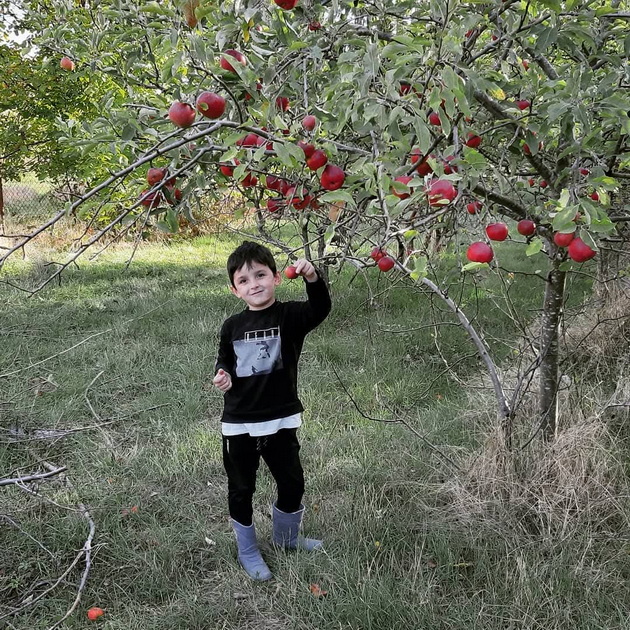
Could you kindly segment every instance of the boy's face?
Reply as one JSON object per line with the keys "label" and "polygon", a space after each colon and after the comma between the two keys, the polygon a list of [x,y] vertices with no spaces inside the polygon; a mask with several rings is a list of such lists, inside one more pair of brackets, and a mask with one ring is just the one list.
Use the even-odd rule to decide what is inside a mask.
{"label": "boy's face", "polygon": [[279,273],[273,274],[271,270],[268,266],[255,262],[250,265],[245,265],[236,271],[233,278],[233,283],[230,287],[231,292],[246,303],[250,310],[262,310],[272,305],[275,301],[275,287],[279,285],[281,281],[281,277]]}

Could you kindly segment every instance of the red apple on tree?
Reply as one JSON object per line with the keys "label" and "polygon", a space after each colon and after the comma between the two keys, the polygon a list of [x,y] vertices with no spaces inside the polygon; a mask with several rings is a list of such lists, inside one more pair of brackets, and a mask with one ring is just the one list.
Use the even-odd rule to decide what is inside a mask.
{"label": "red apple on tree", "polygon": [[329,191],[333,191],[339,189],[343,184],[345,180],[345,172],[339,167],[332,164],[325,165],[325,167],[320,177],[320,183],[323,188]]}
{"label": "red apple on tree", "polygon": [[[413,148],[410,154],[410,160],[412,164],[419,163],[416,169],[419,175],[424,176],[429,174],[433,172],[433,170],[429,163],[427,162],[427,158],[421,159],[423,155],[422,151],[418,147]],[[433,157],[432,155],[428,157]]]}
{"label": "red apple on tree", "polygon": [[290,108],[290,102],[288,98],[289,97],[282,96],[278,96],[275,102],[278,109],[284,112],[288,111]]}
{"label": "red apple on tree", "polygon": [[440,206],[447,205],[457,197],[457,191],[449,180],[443,179],[433,179],[430,183],[426,190],[430,206]]}
{"label": "red apple on tree", "polygon": [[580,174],[584,176],[586,176],[590,174],[590,173],[589,169],[585,168],[581,168],[580,170]]}
{"label": "red apple on tree", "polygon": [[196,102],[196,108],[202,115],[211,119],[216,119],[222,116],[226,107],[226,102],[224,98],[218,94],[206,91],[199,95]]}
{"label": "red apple on tree", "polygon": [[581,263],[591,259],[596,255],[596,251],[589,247],[581,238],[577,237],[572,240],[568,246],[568,253],[570,258],[576,262]]}
{"label": "red apple on tree", "polygon": [[[240,63],[247,66],[247,60],[244,54],[236,50],[232,49],[228,49],[223,51],[223,55],[228,55],[232,57]],[[236,73],[234,66],[223,56],[222,56],[219,63],[221,68],[227,71],[232,73]]]}
{"label": "red apple on tree", "polygon": [[301,197],[297,193],[297,187],[293,186],[287,190],[286,195],[286,199],[288,204],[293,206],[296,210],[301,210],[307,207],[312,201],[312,197],[305,189],[301,189]]}
{"label": "red apple on tree", "polygon": [[307,159],[311,157],[317,148],[312,144],[311,144],[304,140],[298,140],[297,144],[303,151]]}
{"label": "red apple on tree", "polygon": [[[392,186],[391,190],[392,194],[396,196],[401,199],[406,199],[411,196],[411,192],[399,192]],[[394,179],[393,182],[398,182],[407,186],[413,178],[412,176],[399,176]]]}
{"label": "red apple on tree", "polygon": [[468,248],[466,254],[467,258],[472,262],[483,263],[488,263],[492,261],[494,256],[492,248],[484,242],[480,241],[471,244]]}
{"label": "red apple on tree", "polygon": [[320,150],[315,150],[312,154],[306,161],[307,166],[309,169],[314,171],[319,169],[327,163],[328,159],[324,151]]}
{"label": "red apple on tree", "polygon": [[436,126],[441,126],[441,122],[439,114],[435,112],[431,112],[429,115],[428,119],[430,124]]}
{"label": "red apple on tree", "polygon": [[257,185],[258,181],[256,176],[255,176],[250,172],[248,172],[245,176],[243,180],[241,180],[241,185],[244,187],[253,187]]}
{"label": "red apple on tree", "polygon": [[275,4],[284,10],[293,10],[298,3],[298,0],[273,0]]}
{"label": "red apple on tree", "polygon": [[303,118],[302,124],[303,128],[308,131],[313,131],[315,128],[317,124],[317,118],[313,115],[308,115]]}
{"label": "red apple on tree", "polygon": [[472,215],[476,214],[482,207],[483,205],[481,201],[475,200],[476,201],[469,202],[466,206],[467,212]]}
{"label": "red apple on tree", "polygon": [[521,235],[526,236],[530,236],[535,233],[536,226],[534,222],[527,219],[523,219],[518,222],[517,226],[517,230]]}
{"label": "red apple on tree", "polygon": [[308,29],[311,31],[317,31],[321,29],[321,23],[318,21],[311,21],[308,25]]}
{"label": "red apple on tree", "polygon": [[266,140],[257,134],[252,132],[236,141],[236,146],[247,147],[252,147],[261,146],[265,144]]}
{"label": "red apple on tree", "polygon": [[444,174],[450,174],[454,172],[458,172],[458,167],[450,163],[457,158],[453,155],[450,155],[443,159],[443,166]]}
{"label": "red apple on tree", "polygon": [[177,127],[184,128],[190,127],[194,123],[196,116],[195,109],[190,104],[176,101],[170,106],[168,113],[169,118]]}
{"label": "red apple on tree", "polygon": [[385,256],[386,256],[386,251],[381,248],[382,247],[375,246],[372,250],[370,254],[370,256],[373,260],[377,262]]}
{"label": "red apple on tree", "polygon": [[379,268],[382,272],[387,272],[391,270],[395,265],[395,261],[390,255],[386,255],[377,260],[377,264]]}
{"label": "red apple on tree", "polygon": [[231,162],[235,165],[233,166],[232,166],[224,164],[220,165],[220,170],[222,174],[226,177],[232,177],[234,172],[234,167],[240,164],[240,160],[235,159]]}
{"label": "red apple on tree", "polygon": [[150,186],[153,186],[162,180],[167,176],[168,170],[167,168],[159,168],[153,167],[148,169],[146,177],[147,181]]}
{"label": "red apple on tree", "polygon": [[61,58],[60,63],[60,67],[65,70],[68,71],[72,71],[75,69],[75,65],[73,61],[69,57],[65,56]]}
{"label": "red apple on tree", "polygon": [[574,240],[575,236],[575,232],[566,233],[558,232],[554,234],[554,243],[559,247],[567,247]]}
{"label": "red apple on tree", "polygon": [[518,100],[514,103],[519,110],[523,111],[527,109],[531,106],[531,102],[528,100],[522,99],[523,100]]}
{"label": "red apple on tree", "polygon": [[597,191],[593,191],[590,196],[591,199],[595,201],[599,201],[600,198],[599,195]]}
{"label": "red apple on tree", "polygon": [[498,222],[486,226],[486,234],[490,240],[499,241],[503,241],[507,238],[508,234],[508,226],[504,223]]}
{"label": "red apple on tree", "polygon": [[265,179],[265,185],[267,189],[272,190],[281,191],[282,187],[282,179],[272,175],[267,175]]}
{"label": "red apple on tree", "polygon": [[482,137],[473,133],[474,132],[468,132],[467,137],[467,141],[465,142],[466,146],[470,147],[475,149],[479,147],[482,142]]}
{"label": "red apple on tree", "polygon": [[269,198],[266,203],[266,207],[268,211],[274,213],[279,211],[283,208],[284,204],[284,199],[280,198]]}
{"label": "red apple on tree", "polygon": [[151,208],[156,208],[163,204],[165,200],[165,198],[161,191],[156,191],[150,192],[147,188],[140,193],[140,198],[144,197],[140,203],[143,206]]}

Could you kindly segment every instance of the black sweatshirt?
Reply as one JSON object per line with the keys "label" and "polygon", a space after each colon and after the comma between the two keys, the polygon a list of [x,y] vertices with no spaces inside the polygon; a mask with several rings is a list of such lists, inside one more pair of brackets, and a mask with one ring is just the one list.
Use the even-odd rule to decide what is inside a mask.
{"label": "black sweatshirt", "polygon": [[232,376],[232,388],[224,394],[223,423],[261,422],[281,418],[303,411],[297,390],[298,362],[306,334],[318,326],[330,312],[331,304],[329,292],[323,280],[319,278],[313,283],[306,282],[307,301],[275,302],[265,309],[256,311],[247,309],[228,318],[222,326],[215,372],[222,368]]}

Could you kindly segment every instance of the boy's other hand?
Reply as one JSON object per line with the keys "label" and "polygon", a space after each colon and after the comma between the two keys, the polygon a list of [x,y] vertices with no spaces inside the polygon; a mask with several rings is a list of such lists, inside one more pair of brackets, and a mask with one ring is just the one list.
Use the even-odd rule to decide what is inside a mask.
{"label": "boy's other hand", "polygon": [[223,370],[224,369],[219,369],[217,373],[213,379],[213,383],[218,389],[224,393],[231,389],[232,385],[231,375]]}
{"label": "boy's other hand", "polygon": [[294,266],[298,275],[302,275],[309,282],[314,282],[318,279],[318,275],[316,270],[313,264],[307,260],[302,258],[297,260]]}

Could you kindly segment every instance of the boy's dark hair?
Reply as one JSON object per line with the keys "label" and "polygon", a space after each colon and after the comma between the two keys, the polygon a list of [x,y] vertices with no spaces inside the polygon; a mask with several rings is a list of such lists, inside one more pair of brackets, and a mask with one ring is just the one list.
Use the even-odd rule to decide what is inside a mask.
{"label": "boy's dark hair", "polygon": [[236,272],[244,266],[250,266],[255,262],[268,267],[274,275],[277,273],[276,263],[272,253],[267,247],[251,241],[245,241],[233,251],[228,258],[227,263],[227,269],[230,282],[234,287],[234,276]]}

